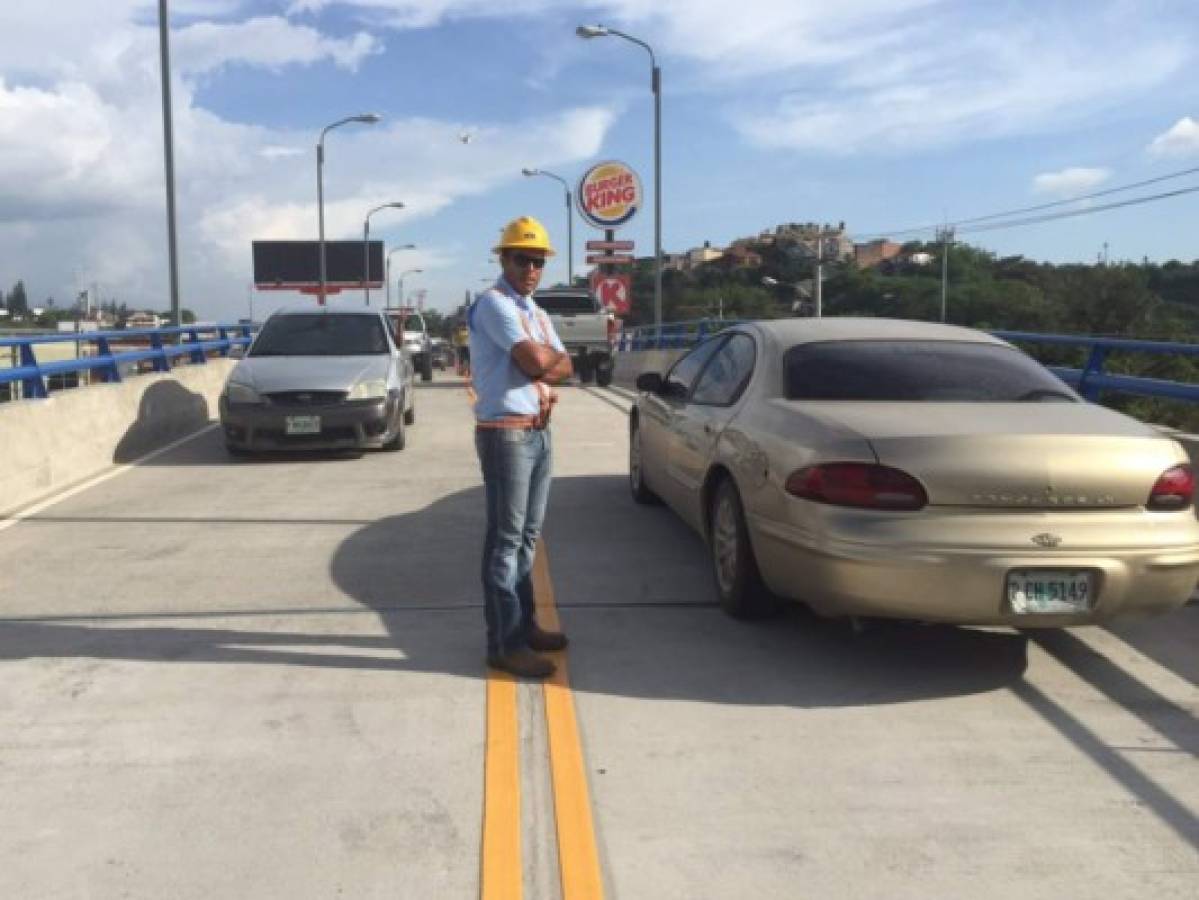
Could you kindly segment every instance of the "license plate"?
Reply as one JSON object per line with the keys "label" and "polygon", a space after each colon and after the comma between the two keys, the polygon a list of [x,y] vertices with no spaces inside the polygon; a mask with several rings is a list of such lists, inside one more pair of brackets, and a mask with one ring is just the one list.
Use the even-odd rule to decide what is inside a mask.
{"label": "license plate", "polygon": [[1086,571],[1037,569],[1033,570],[1014,570],[1007,574],[1007,596],[1010,607],[1016,614],[1043,614],[1084,612],[1092,608],[1094,598],[1093,575]]}
{"label": "license plate", "polygon": [[319,434],[321,430],[321,420],[319,416],[288,416],[285,421],[285,431],[289,435]]}

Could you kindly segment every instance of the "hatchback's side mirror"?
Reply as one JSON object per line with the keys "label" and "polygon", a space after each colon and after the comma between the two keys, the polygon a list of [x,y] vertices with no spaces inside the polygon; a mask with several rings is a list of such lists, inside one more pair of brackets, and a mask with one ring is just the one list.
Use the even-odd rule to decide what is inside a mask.
{"label": "hatchback's side mirror", "polygon": [[644,392],[655,394],[660,393],[663,387],[663,380],[661,374],[654,372],[647,372],[637,376],[635,383],[638,390]]}

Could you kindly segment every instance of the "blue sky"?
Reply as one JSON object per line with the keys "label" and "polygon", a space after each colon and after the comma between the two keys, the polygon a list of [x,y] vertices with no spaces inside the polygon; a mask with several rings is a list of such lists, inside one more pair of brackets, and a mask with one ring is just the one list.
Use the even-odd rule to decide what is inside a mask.
{"label": "blue sky", "polygon": [[[565,213],[559,184],[520,176],[522,166],[545,168],[573,181],[593,162],[614,157],[632,164],[652,191],[652,102],[646,53],[617,38],[581,41],[575,25],[602,21],[654,44],[664,73],[664,247],[676,252],[709,240],[716,245],[791,220],[845,221],[853,234],[865,235],[1036,204],[1199,166],[1199,19],[1190,0],[952,2],[948,0],[744,1],[686,0],[513,1],[500,5],[471,0],[174,0],[172,11],[182,296],[204,318],[235,318],[248,309],[251,239],[316,237],[314,141],[322,125],[363,110],[382,114],[379,126],[342,128],[329,137],[325,184],[328,237],[358,237],[366,209],[396,199],[408,207],[372,218],[372,236],[419,247],[393,256],[396,268],[422,268],[406,285],[426,289],[430,305],[449,309],[495,272],[487,250],[504,221],[523,213],[541,217],[565,249]],[[138,307],[167,306],[161,132],[155,4],[146,0],[63,0],[53,4],[8,0],[0,18],[0,286],[24,277],[35,302],[52,295],[63,302],[86,285]],[[1199,258],[1199,194],[1133,208],[966,237],[996,252],[1057,261],[1092,261],[1106,240],[1113,259]],[[648,207],[624,232],[644,254],[652,250],[652,212]],[[259,293],[254,299],[257,315],[299,296]],[[582,240],[594,235],[576,220],[576,270],[582,270]],[[1160,189],[1199,185],[1199,174],[1163,184]],[[561,258],[548,278],[565,275]]]}

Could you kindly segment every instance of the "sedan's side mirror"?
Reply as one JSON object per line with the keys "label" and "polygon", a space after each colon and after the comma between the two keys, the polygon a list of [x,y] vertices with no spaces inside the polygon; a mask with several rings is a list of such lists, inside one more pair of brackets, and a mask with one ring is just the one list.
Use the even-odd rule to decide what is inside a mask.
{"label": "sedan's side mirror", "polygon": [[661,374],[654,372],[649,372],[638,375],[635,382],[636,388],[640,391],[653,394],[657,394],[661,392],[664,384]]}

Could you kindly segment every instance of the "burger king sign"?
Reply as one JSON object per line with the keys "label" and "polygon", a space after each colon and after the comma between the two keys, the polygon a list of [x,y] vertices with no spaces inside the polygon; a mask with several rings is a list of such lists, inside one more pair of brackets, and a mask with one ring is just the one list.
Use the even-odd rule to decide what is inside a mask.
{"label": "burger king sign", "polygon": [[640,180],[635,171],[623,163],[616,161],[607,161],[594,165],[581,178],[576,195],[577,204],[580,214],[586,222],[601,230],[616,229],[628,223],[639,210],[643,202],[643,195]]}

